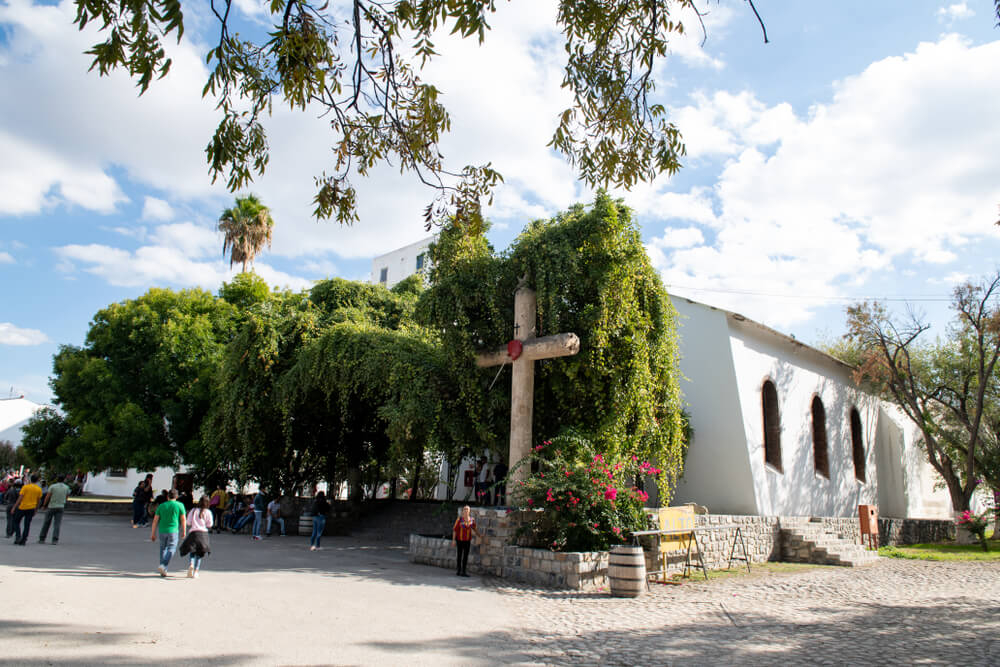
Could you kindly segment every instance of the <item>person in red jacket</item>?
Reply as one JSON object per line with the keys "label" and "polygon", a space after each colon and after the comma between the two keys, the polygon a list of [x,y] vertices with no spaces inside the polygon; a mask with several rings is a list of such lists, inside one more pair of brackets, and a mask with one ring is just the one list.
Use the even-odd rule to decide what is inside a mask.
{"label": "person in red jacket", "polygon": [[461,509],[461,514],[453,526],[453,535],[452,544],[457,546],[457,576],[468,577],[467,568],[467,564],[473,535],[480,537],[475,521],[471,516],[471,507],[467,505]]}

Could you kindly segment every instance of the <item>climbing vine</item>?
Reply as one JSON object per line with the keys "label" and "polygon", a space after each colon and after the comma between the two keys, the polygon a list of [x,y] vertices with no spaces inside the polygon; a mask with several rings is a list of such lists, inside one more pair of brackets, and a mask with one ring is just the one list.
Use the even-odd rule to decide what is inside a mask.
{"label": "climbing vine", "polygon": [[551,219],[531,222],[506,253],[496,254],[481,235],[458,228],[447,228],[431,251],[435,269],[416,312],[426,323],[437,328],[455,352],[453,361],[466,376],[467,406],[480,431],[498,435],[487,440],[496,451],[505,452],[509,403],[509,366],[504,381],[491,385],[498,370],[474,368],[475,352],[501,346],[513,336],[513,290],[523,276],[536,292],[538,303],[537,336],[573,332],[582,340],[578,356],[536,362],[533,436],[537,442],[553,438],[569,429],[588,434],[598,452],[612,460],[631,460],[631,456],[657,462],[662,503],[667,500],[682,470],[686,439],[679,382],[676,314],[663,286],[649,260],[627,207],[600,192],[590,208],[577,205]]}

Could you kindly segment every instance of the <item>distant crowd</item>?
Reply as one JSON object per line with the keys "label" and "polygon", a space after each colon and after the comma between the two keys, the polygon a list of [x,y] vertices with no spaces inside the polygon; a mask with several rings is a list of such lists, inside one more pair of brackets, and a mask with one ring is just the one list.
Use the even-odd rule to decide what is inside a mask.
{"label": "distant crowd", "polygon": [[80,494],[82,488],[76,475],[71,475],[55,477],[50,480],[28,470],[21,472],[8,471],[0,475],[0,496],[4,505],[6,518],[5,535],[7,539],[13,537],[15,545],[26,546],[34,516],[38,512],[44,509],[45,515],[38,541],[45,544],[51,528],[52,532],[52,544],[58,544],[64,510],[69,496]]}

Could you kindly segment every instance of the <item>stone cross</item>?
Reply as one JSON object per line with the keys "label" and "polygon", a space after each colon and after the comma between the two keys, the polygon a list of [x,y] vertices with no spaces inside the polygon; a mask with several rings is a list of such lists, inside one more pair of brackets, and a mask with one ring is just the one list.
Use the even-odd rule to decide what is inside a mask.
{"label": "stone cross", "polygon": [[[476,364],[480,367],[490,367],[512,362],[512,388],[509,463],[511,469],[531,451],[532,441],[534,360],[574,355],[579,352],[579,338],[573,332],[536,338],[536,296],[534,291],[522,285],[515,291],[514,316],[514,340],[505,347],[494,351],[477,354]],[[511,478],[515,480],[525,478],[528,471],[522,469]]]}

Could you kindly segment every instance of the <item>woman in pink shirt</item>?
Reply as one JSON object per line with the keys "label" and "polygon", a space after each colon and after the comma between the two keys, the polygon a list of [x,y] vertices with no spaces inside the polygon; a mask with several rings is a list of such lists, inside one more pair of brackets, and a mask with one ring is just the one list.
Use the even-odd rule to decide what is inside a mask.
{"label": "woman in pink shirt", "polygon": [[213,516],[209,508],[209,500],[208,496],[202,496],[197,505],[191,509],[187,516],[187,536],[180,548],[181,556],[190,554],[190,563],[187,573],[188,578],[198,578],[202,559],[210,553],[209,532],[213,524]]}

